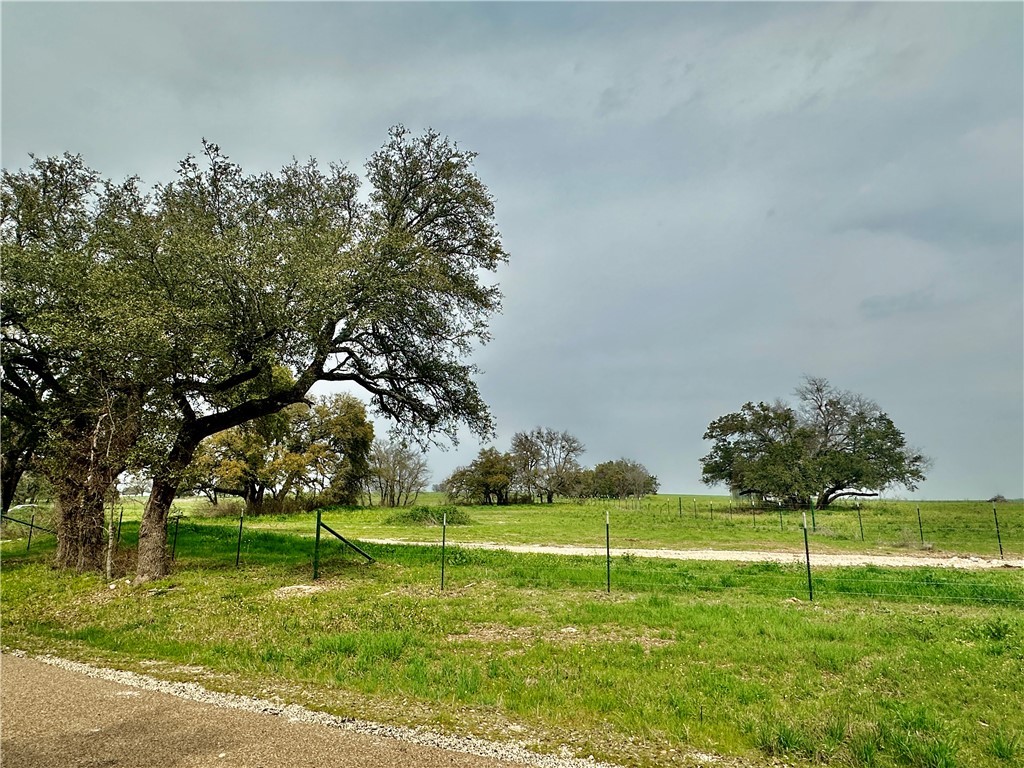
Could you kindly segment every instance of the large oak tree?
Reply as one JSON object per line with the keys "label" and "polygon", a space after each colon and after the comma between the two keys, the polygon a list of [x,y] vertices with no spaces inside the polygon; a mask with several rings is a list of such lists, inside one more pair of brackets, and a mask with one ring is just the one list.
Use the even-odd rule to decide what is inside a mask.
{"label": "large oak tree", "polygon": [[703,481],[710,485],[723,483],[739,495],[756,494],[795,506],[807,506],[811,503],[822,509],[841,497],[874,496],[882,489],[899,484],[913,491],[924,478],[929,459],[907,445],[904,435],[876,403],[860,395],[837,389],[823,378],[807,377],[796,391],[797,403],[794,407],[783,402],[746,404],[738,411],[712,421],[703,438],[714,442],[711,451],[701,460]]}
{"label": "large oak tree", "polygon": [[[98,290],[95,306],[67,307],[41,324],[49,298],[75,291],[76,275],[22,270],[18,279],[26,298],[3,323],[5,345],[15,342],[25,365],[4,365],[5,390],[27,402],[23,388],[6,385],[26,370],[45,372],[41,398],[62,403],[62,413],[74,414],[76,395],[92,390],[52,365],[55,346],[74,358],[77,341],[61,332],[82,317],[82,346],[102,352],[110,381],[128,388],[135,419],[119,418],[117,424],[138,424],[137,440],[155,479],[140,528],[137,580],[145,581],[168,573],[165,534],[166,516],[184,474],[203,438],[301,401],[316,381],[351,381],[369,394],[371,408],[421,435],[454,434],[461,423],[483,436],[492,432],[490,415],[473,380],[475,368],[464,359],[475,343],[486,341],[488,317],[500,307],[499,289],[482,277],[506,259],[495,225],[493,199],[472,168],[474,156],[432,130],[417,138],[400,126],[366,165],[369,194],[359,196],[359,179],[343,166],[293,162],[277,173],[246,174],[214,145],[204,142],[204,159],[185,158],[175,181],[144,194],[135,182],[103,185],[103,205],[75,207],[75,224],[85,233],[67,247],[56,239],[26,247],[15,234],[22,231],[18,211],[4,211],[5,293],[8,249],[33,264],[70,252],[85,275],[113,268],[123,278],[113,283],[112,295],[131,301],[114,312]],[[57,420],[45,419],[47,441],[62,433]],[[84,168],[90,179],[82,198],[94,194],[95,174]],[[88,447],[90,417],[79,441]],[[41,182],[38,194],[45,198],[53,187]],[[75,370],[94,371],[87,361]]]}

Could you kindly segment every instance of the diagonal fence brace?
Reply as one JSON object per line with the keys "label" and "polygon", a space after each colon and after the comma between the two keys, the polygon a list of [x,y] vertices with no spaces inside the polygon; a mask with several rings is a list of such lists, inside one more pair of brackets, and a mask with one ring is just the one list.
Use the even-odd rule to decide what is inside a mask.
{"label": "diagonal fence brace", "polygon": [[325,523],[321,522],[318,524],[341,541],[346,544],[366,559],[370,563],[375,562],[375,559],[364,551],[359,547],[334,530]]}

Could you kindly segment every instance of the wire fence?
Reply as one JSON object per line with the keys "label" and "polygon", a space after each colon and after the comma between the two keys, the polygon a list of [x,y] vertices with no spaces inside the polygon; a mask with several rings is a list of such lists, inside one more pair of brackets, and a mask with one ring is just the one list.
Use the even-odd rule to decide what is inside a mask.
{"label": "wire fence", "polygon": [[614,547],[614,516],[605,517],[604,553],[557,555],[484,547],[476,542],[458,542],[458,527],[442,526],[437,544],[367,546],[381,561],[393,556],[408,560],[399,549],[417,549],[419,566],[435,568],[439,591],[455,591],[485,579],[521,589],[554,589],[638,593],[679,593],[740,591],[795,600],[812,600],[828,597],[848,597],[891,600],[1024,606],[1024,571],[1014,565],[983,570],[942,567],[926,561],[917,567],[895,567],[882,563],[871,565],[835,565],[831,553],[815,553],[811,546],[811,524],[794,529],[791,545],[803,551],[768,554],[752,562],[689,560],[641,556]]}
{"label": "wire fence", "polygon": [[[1005,506],[982,502],[942,505],[874,502],[862,505],[843,505],[807,512],[811,537],[840,544],[845,542],[860,543],[867,549],[876,548],[953,552],[989,557],[1024,557],[1024,509],[1020,503]],[[755,538],[769,544],[802,529],[802,510],[788,509],[780,505],[760,505],[692,498],[676,497],[672,499],[587,500],[579,506],[586,511],[612,510],[620,530],[647,530],[667,533],[677,538],[688,538],[702,546],[717,540],[724,542]]]}
{"label": "wire fence", "polygon": [[[484,581],[513,588],[631,593],[692,593],[743,592],[799,601],[836,597],[1024,607],[1024,570],[1015,567],[975,570],[927,566],[896,569],[885,564],[838,567],[833,561],[835,541],[856,534],[856,540],[872,542],[868,530],[880,531],[898,547],[918,551],[931,549],[929,539],[942,532],[979,554],[1013,563],[1021,556],[1020,515],[993,513],[991,528],[979,519],[955,520],[946,511],[943,524],[928,527],[928,510],[897,508],[865,511],[847,508],[807,515],[790,510],[744,509],[694,503],[682,516],[677,501],[673,510],[667,505],[623,505],[622,509],[589,510],[570,521],[578,535],[590,530],[585,554],[530,553],[480,548],[480,543],[462,539],[463,526],[423,527],[426,544],[390,545],[347,539],[336,531],[346,531],[346,513],[318,514],[315,528],[297,520],[302,530],[279,531],[239,514],[236,525],[227,520],[174,515],[167,522],[168,558],[173,561],[186,557],[243,568],[250,562],[279,562],[302,568],[310,564],[313,578],[335,575],[348,559],[412,564],[427,582],[435,581],[440,592],[453,592]],[[763,558],[749,562],[722,562],[644,557],[634,552],[636,530],[669,526],[702,533],[697,549],[742,527],[772,529],[772,537],[764,537]],[[53,534],[34,519],[11,519],[4,522],[24,526],[40,545]],[[127,524],[125,546],[132,546],[137,529],[133,521]],[[117,543],[121,543],[122,516],[116,517]],[[322,543],[317,533],[322,529],[333,535]]]}

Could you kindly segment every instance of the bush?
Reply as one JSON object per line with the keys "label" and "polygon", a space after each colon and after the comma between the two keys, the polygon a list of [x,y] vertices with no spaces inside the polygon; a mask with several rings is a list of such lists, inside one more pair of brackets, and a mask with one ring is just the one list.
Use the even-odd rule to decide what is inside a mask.
{"label": "bush", "polygon": [[311,495],[298,497],[290,496],[281,499],[265,498],[260,504],[248,505],[240,499],[235,498],[220,501],[216,506],[211,504],[195,510],[194,514],[203,517],[238,517],[243,510],[246,516],[283,515],[299,514],[309,512],[325,505],[324,497]]}
{"label": "bush", "polygon": [[386,519],[384,524],[395,525],[413,525],[436,526],[441,525],[445,517],[448,525],[470,525],[472,521],[468,513],[453,506],[440,506],[436,507],[419,506],[397,512]]}

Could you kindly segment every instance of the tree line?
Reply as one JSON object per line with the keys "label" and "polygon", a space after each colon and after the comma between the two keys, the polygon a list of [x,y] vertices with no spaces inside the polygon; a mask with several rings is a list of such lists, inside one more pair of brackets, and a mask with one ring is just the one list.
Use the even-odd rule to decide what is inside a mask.
{"label": "tree line", "polygon": [[[103,557],[104,500],[123,472],[144,469],[153,479],[140,526],[136,581],[146,581],[169,573],[165,528],[168,512],[205,440],[303,402],[318,381],[352,382],[368,394],[370,408],[424,441],[455,434],[461,424],[483,438],[494,429],[466,358],[474,345],[486,342],[489,317],[500,308],[500,289],[486,278],[506,258],[495,223],[493,198],[473,170],[474,155],[432,130],[418,137],[399,125],[364,167],[368,193],[360,193],[361,178],[343,165],[293,161],[276,173],[246,173],[213,143],[203,141],[202,156],[182,159],[175,181],[146,190],[135,176],[120,182],[103,178],[75,154],[36,159],[25,170],[4,170],[0,190],[0,240],[3,252],[1,324],[2,335],[2,499],[5,512],[27,468],[39,467],[54,487],[59,568],[100,569]],[[271,423],[220,443],[223,454],[246,450],[245,440]],[[262,480],[239,477],[232,479],[258,496]],[[274,471],[289,474],[284,457]]]}
{"label": "tree line", "polygon": [[493,447],[482,448],[474,461],[453,471],[436,489],[445,493],[451,502],[469,504],[498,505],[539,501],[552,503],[555,497],[590,498],[612,498],[641,497],[658,492],[659,484],[657,478],[638,462],[624,458],[601,463],[591,468],[584,467],[578,462],[585,450],[583,443],[569,432],[541,427],[517,433],[512,438],[510,450],[502,452]]}

